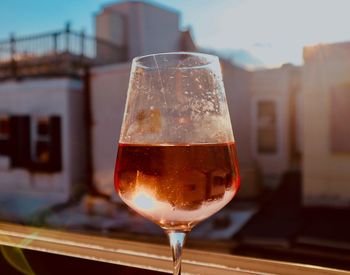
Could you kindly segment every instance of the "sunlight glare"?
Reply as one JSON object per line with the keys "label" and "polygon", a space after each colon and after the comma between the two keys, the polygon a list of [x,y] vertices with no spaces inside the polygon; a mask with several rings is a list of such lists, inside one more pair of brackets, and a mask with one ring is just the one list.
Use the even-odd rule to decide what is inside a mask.
{"label": "sunlight glare", "polygon": [[136,207],[146,211],[152,211],[156,209],[157,202],[155,201],[154,197],[145,190],[138,190],[140,191],[136,192],[132,200]]}

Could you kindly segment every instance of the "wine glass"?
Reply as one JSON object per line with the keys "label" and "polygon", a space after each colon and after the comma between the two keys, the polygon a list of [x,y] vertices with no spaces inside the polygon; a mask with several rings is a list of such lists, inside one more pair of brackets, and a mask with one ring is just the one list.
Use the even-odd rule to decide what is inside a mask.
{"label": "wine glass", "polygon": [[122,125],[115,170],[115,187],[121,198],[126,204],[141,215],[154,222],[164,229],[169,239],[173,254],[174,274],[181,274],[181,260],[182,248],[187,234],[197,224],[223,208],[235,195],[239,187],[239,175],[234,140],[218,57],[205,54],[185,52],[175,52],[149,55],[133,58],[125,112]]}

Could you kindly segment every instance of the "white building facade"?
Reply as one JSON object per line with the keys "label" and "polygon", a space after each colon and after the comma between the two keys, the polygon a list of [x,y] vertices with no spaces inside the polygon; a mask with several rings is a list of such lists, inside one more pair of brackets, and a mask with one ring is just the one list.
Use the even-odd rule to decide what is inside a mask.
{"label": "white building facade", "polygon": [[350,42],[313,46],[304,48],[304,56],[305,64],[302,69],[303,109],[304,113],[303,180],[303,197],[305,205],[319,205],[348,206],[350,202],[350,130],[349,122],[350,116],[350,58],[349,54]]}
{"label": "white building facade", "polygon": [[301,149],[302,137],[301,127],[302,121],[301,102],[300,79],[300,68],[290,65],[285,65],[280,68],[260,70],[252,72],[249,90],[251,94],[250,102],[251,106],[250,116],[252,121],[251,128],[251,150],[254,158],[257,162],[268,184],[275,185],[280,182],[280,177],[288,170],[300,168]]}
{"label": "white building facade", "polygon": [[76,186],[85,182],[85,156],[83,114],[82,82],[67,78],[58,79],[43,79],[2,82],[0,86],[0,196],[8,196],[12,194],[24,195],[36,198],[45,198],[55,203],[66,201],[72,194]]}

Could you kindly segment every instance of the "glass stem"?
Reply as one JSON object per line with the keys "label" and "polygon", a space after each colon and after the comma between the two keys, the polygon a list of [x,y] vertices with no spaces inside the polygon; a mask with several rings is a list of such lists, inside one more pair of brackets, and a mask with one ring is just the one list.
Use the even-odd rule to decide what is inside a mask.
{"label": "glass stem", "polygon": [[166,233],[169,239],[170,244],[172,252],[174,270],[172,275],[181,275],[181,263],[182,251],[184,243],[186,238],[187,232],[181,231],[175,231],[167,230]]}

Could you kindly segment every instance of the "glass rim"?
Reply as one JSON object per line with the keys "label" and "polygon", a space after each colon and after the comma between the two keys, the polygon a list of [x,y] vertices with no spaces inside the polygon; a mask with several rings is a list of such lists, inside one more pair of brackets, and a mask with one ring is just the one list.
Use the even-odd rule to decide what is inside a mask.
{"label": "glass rim", "polygon": [[219,62],[219,57],[215,55],[205,53],[195,52],[177,51],[173,51],[175,52],[167,52],[150,54],[134,57],[132,61],[133,66],[139,67],[143,69],[147,69],[152,70],[158,67],[154,66],[148,66],[141,63],[143,59],[149,58],[151,57],[155,58],[158,56],[176,56],[185,55],[190,56],[201,57],[205,59],[206,63],[205,64],[197,65],[192,65],[194,66],[189,65],[182,67],[170,67],[171,69],[178,70],[194,69],[207,68],[207,67]]}

